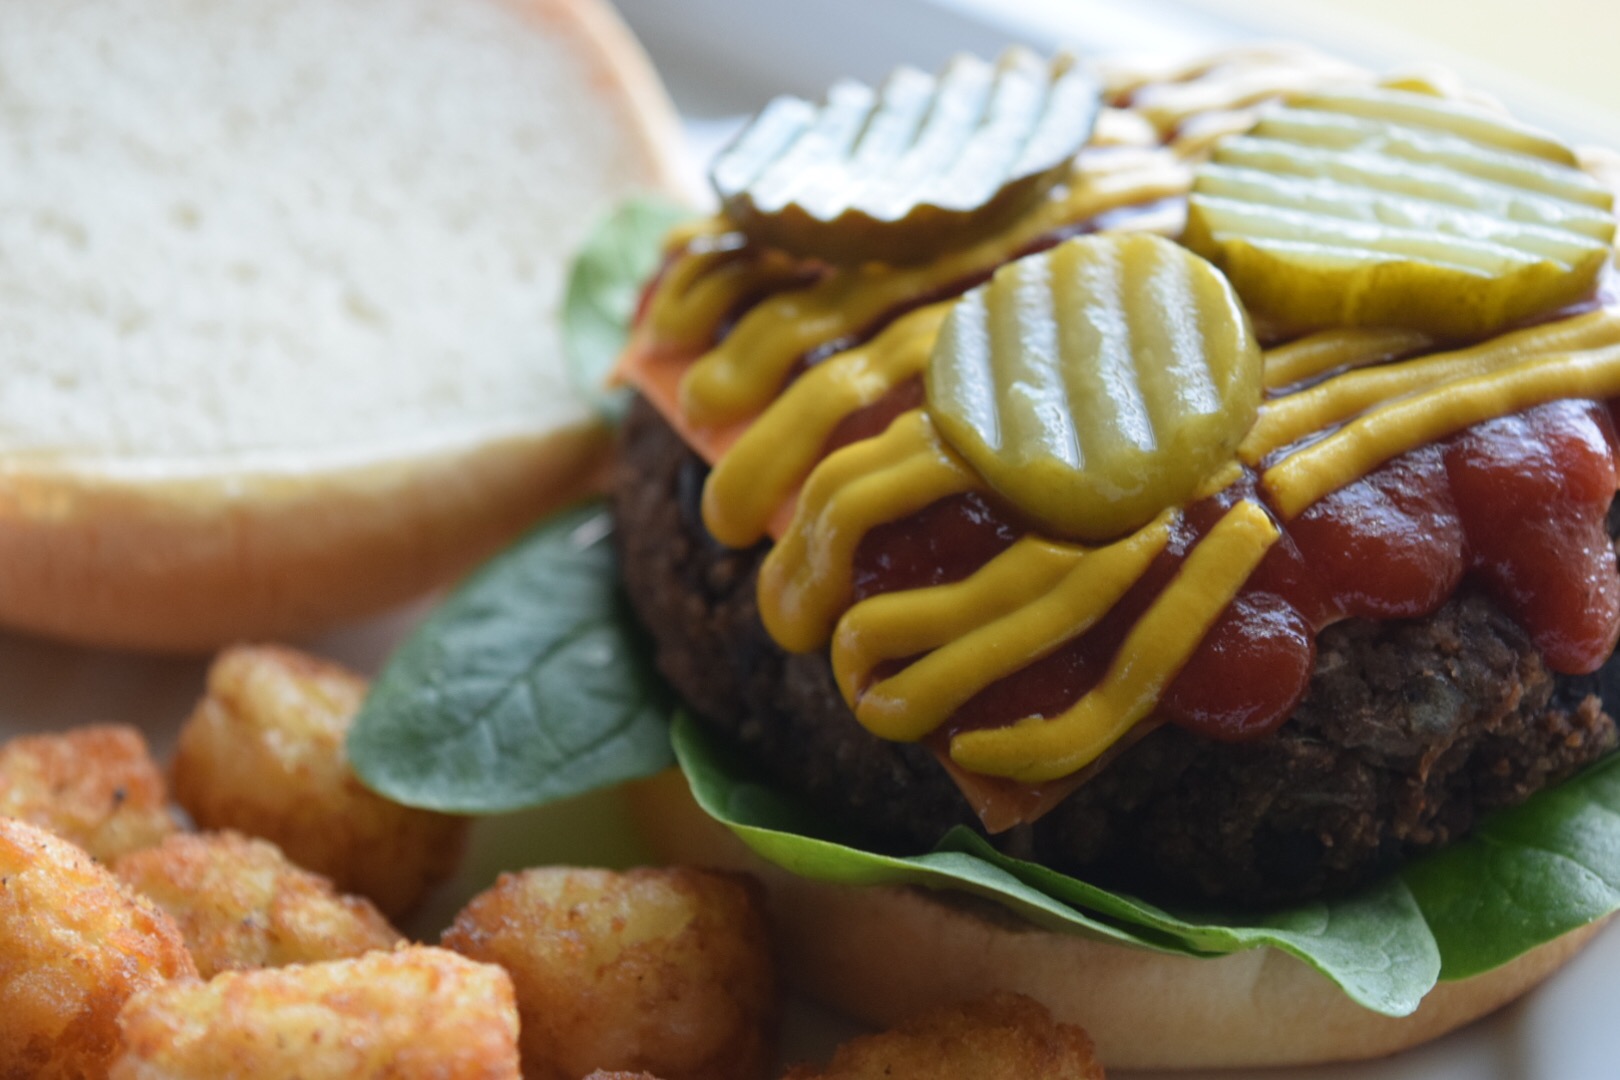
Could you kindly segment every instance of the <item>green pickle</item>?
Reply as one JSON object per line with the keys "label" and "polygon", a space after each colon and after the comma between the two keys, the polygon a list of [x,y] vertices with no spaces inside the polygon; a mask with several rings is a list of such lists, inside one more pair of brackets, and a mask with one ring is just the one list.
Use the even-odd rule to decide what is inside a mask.
{"label": "green pickle", "polygon": [[1099,84],[1067,54],[1046,62],[1024,50],[1013,49],[992,64],[971,56],[957,56],[936,77],[910,68],[899,68],[878,91],[851,80],[834,85],[822,106],[787,96],[771,102],[716,160],[710,176],[725,213],[753,240],[801,255],[840,263],[921,261],[989,235],[1032,206],[1065,176],[1070,161],[1088,138],[1100,107]]}
{"label": "green pickle", "polygon": [[1064,534],[1089,542],[1112,540],[1144,525],[1165,507],[1183,504],[1234,458],[1236,448],[1257,417],[1262,394],[1262,356],[1246,315],[1229,282],[1209,263],[1168,240],[1147,233],[1081,237],[1001,267],[987,284],[964,295],[947,318],[926,370],[927,405],[939,430],[990,486],[1020,510]]}
{"label": "green pickle", "polygon": [[1486,109],[1432,95],[1388,88],[1358,88],[1302,95],[1266,114],[1250,132],[1218,141],[1211,159],[1196,170],[1183,242],[1224,269],[1252,311],[1294,331],[1338,325],[1404,327],[1452,339],[1477,338],[1574,303],[1593,292],[1616,235],[1611,195],[1577,167],[1575,154],[1557,140]]}

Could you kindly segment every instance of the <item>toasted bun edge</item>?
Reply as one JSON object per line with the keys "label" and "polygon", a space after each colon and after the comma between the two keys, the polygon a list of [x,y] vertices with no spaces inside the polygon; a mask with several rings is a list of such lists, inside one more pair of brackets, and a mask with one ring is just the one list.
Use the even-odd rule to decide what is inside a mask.
{"label": "toasted bun edge", "polygon": [[683,154],[681,124],[677,113],[645,50],[614,8],[600,0],[501,0],[517,10],[549,25],[559,25],[591,46],[589,55],[596,63],[598,86],[613,89],[625,127],[635,135],[645,156],[648,186],[661,190],[679,191],[684,177],[678,166]]}
{"label": "toasted bun edge", "polygon": [[87,645],[166,652],[202,652],[239,640],[295,639],[335,623],[384,610],[467,571],[536,519],[596,489],[611,436],[599,425],[580,425],[538,435],[506,437],[436,452],[306,472],[296,469],[147,478],[41,471],[0,463],[0,622],[37,634]]}
{"label": "toasted bun edge", "polygon": [[1513,1000],[1555,972],[1600,931],[1602,922],[1573,931],[1487,973],[1436,986],[1412,1015],[1393,1019],[1358,1006],[1325,977],[1290,955],[1260,948],[1209,960],[1172,956],[1040,930],[985,902],[909,887],[836,885],[799,878],[754,856],[740,840],[698,808],[678,771],[631,785],[630,800],[647,840],[662,859],[750,872],[766,885],[785,977],[807,995],[865,1024],[887,1028],[924,1009],[1005,990],[1025,994],[1045,1004],[1058,1019],[1085,1027],[1106,1067],[1124,1069],[1246,1067],[1318,1064],[1380,1057],[1437,1038]]}

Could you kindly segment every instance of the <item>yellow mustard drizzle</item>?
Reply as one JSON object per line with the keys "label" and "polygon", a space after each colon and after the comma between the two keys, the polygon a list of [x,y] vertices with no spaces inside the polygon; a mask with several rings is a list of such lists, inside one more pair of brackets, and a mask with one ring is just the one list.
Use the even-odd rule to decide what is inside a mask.
{"label": "yellow mustard drizzle", "polygon": [[1054,780],[1082,769],[1153,711],[1169,684],[1281,534],[1265,508],[1246,498],[1229,510],[1190,552],[1175,577],[1126,636],[1102,681],[1066,711],[1053,718],[1028,717],[1007,727],[960,733],[951,740],[952,761],[970,771],[1034,784]]}
{"label": "yellow mustard drizzle", "polygon": [[[1032,537],[1020,542],[961,583],[876,596],[847,610],[853,552],[870,528],[915,512],[944,496],[979,487],[978,478],[934,437],[923,412],[906,414],[885,435],[847,447],[812,469],[815,455],[844,414],[877,399],[916,370],[937,332],[939,312],[924,308],[903,318],[867,346],[838,355],[807,374],[753,425],[715,469],[731,492],[757,484],[740,503],[751,543],[771,514],[804,481],[799,511],[760,575],[760,603],[769,631],[785,648],[808,652],[832,637],[832,660],[841,691],[862,724],[886,739],[924,738],[973,695],[1062,645],[1111,608],[1156,553],[1153,525],[1097,552]],[[1331,331],[1267,352],[1266,368],[1291,385],[1325,371],[1351,369],[1312,388],[1268,403],[1261,413],[1310,394],[1317,403],[1308,415],[1346,426],[1264,472],[1263,485],[1285,519],[1401,452],[1487,419],[1560,397],[1620,395],[1620,346],[1544,358],[1553,350],[1620,341],[1620,313],[1602,311],[1515,333],[1469,350],[1366,368],[1391,352],[1402,354],[1423,343],[1407,332]],[[1208,623],[1192,617],[1200,600],[1227,605],[1254,567],[1240,560],[1229,565],[1236,576],[1224,598],[1199,574],[1161,596],[1120,650],[1138,665],[1115,673],[1052,728],[1025,722],[973,736],[953,757],[962,768],[1033,782],[1038,770],[1047,780],[1066,773],[1005,764],[1021,741],[1069,770],[1141,718],[1205,633]],[[872,684],[871,673],[882,661],[920,657],[895,675]],[[1102,710],[1126,706],[1119,727],[1102,724]],[[1236,480],[1234,465],[1209,486],[1208,495]],[[857,394],[838,383],[874,379]],[[807,380],[825,367],[826,386]],[[1131,695],[1154,694],[1145,706]]]}
{"label": "yellow mustard drizzle", "polygon": [[844,699],[859,702],[870,684],[872,672],[881,662],[919,656],[1021,609],[1057,587],[1087,553],[1085,548],[1028,534],[962,581],[930,588],[880,594],[855,605],[840,619],[830,647],[831,666]]}
{"label": "yellow mustard drizzle", "polygon": [[[700,357],[683,376],[680,405],[685,417],[702,427],[739,421],[758,413],[778,394],[801,356],[818,345],[860,334],[885,315],[938,295],[955,284],[979,279],[1045,235],[1067,225],[1077,225],[1112,209],[1183,195],[1190,185],[1190,170],[1167,154],[1151,154],[1127,168],[1078,171],[1046,201],[1006,232],[921,266],[895,267],[875,263],[833,271],[811,286],[774,293],[750,310],[723,341]],[[690,342],[714,326],[713,309],[689,306],[673,295],[667,308],[659,297],[651,316],[654,333],[662,340]],[[669,274],[682,271],[683,255]]]}
{"label": "yellow mustard drizzle", "polygon": [[[926,360],[948,303],[935,303],[901,316],[865,344],[833,355],[782,387],[805,352],[866,333],[883,318],[983,275],[1045,234],[1110,210],[1167,200],[1159,217],[1132,217],[1126,228],[1177,231],[1190,168],[1214,136],[1248,123],[1252,106],[1261,100],[1342,77],[1343,70],[1305,58],[1278,76],[1276,55],[1262,52],[1179,74],[1172,92],[1157,88],[1107,120],[1097,142],[1079,156],[1073,180],[1009,232],[927,266],[832,269],[806,287],[802,269],[728,252],[724,221],[707,221],[665,274],[648,316],[654,341],[707,350],[688,371],[680,392],[683,414],[696,426],[757,418],[716,465],[704,494],[704,518],[714,536],[738,547],[754,543],[798,492],[794,519],[761,568],[758,600],[768,631],[786,650],[809,651],[828,641],[841,693],[862,723],[888,739],[924,738],[973,695],[1064,644],[1114,605],[1161,549],[1173,511],[1121,541],[1095,550],[1029,535],[959,583],[879,595],[850,607],[854,552],[870,528],[905,517],[948,495],[982,489],[982,481],[936,437],[925,411],[906,413],[884,433],[817,460],[839,422],[914,377]],[[1608,309],[1508,334],[1465,350],[1426,355],[1433,342],[1414,332],[1342,328],[1313,335],[1267,352],[1263,385],[1274,394],[1240,449],[1239,459],[1256,468],[1291,445],[1306,444],[1261,473],[1261,489],[1284,520],[1404,451],[1491,418],[1557,398],[1620,396],[1620,311]],[[953,763],[972,772],[1041,784],[1081,769],[1155,708],[1163,692],[1279,535],[1263,507],[1246,499],[1236,504],[1189,554],[1171,583],[1127,635],[1102,682],[1059,716],[957,735],[950,746]],[[719,323],[748,298],[783,289],[752,308],[720,345],[709,349]],[[1238,479],[1234,463],[1199,494],[1210,495]],[[884,679],[873,675],[887,661],[912,662]],[[1156,127],[1163,142],[1150,146],[1143,129]]]}
{"label": "yellow mustard drizzle", "polygon": [[1130,147],[1157,150],[1160,145],[1159,135],[1150,122],[1137,113],[1126,109],[1113,108],[1104,106],[1099,112],[1087,148],[1109,148]]}
{"label": "yellow mustard drizzle", "polygon": [[848,603],[852,585],[852,563],[858,542],[875,526],[916,512],[947,496],[979,489],[980,482],[975,472],[941,441],[925,411],[914,410],[896,419],[882,435],[845,447],[826,458],[811,475],[804,488],[791,525],[764,560],[759,573],[758,598],[762,621],[773,638],[788,652],[807,652],[823,646]]}
{"label": "yellow mustard drizzle", "polygon": [[1534,360],[1501,370],[1465,376],[1371,410],[1320,441],[1292,454],[1262,473],[1264,487],[1284,519],[1292,519],[1315,502],[1402,453],[1490,419],[1568,397],[1602,399],[1620,396],[1620,344]]}
{"label": "yellow mustard drizzle", "polygon": [[803,272],[795,262],[776,252],[753,253],[725,247],[706,247],[676,257],[653,297],[650,317],[663,343],[678,349],[700,349],[709,346],[716,327],[751,294],[789,284]]}
{"label": "yellow mustard drizzle", "polygon": [[877,402],[901,384],[920,376],[950,305],[944,302],[921,308],[898,319],[866,345],[837,354],[814,367],[792,383],[743,434],[712,470],[704,489],[702,508],[705,525],[716,539],[732,547],[745,548],[762,538],[773,515],[813,471],[830,436],[848,415]]}
{"label": "yellow mustard drizzle", "polygon": [[1201,114],[1189,117],[1175,132],[1173,146],[1178,155],[1191,159],[1199,159],[1209,156],[1218,140],[1229,136],[1242,134],[1254,126],[1257,118],[1257,111],[1251,107],[1232,111]]}
{"label": "yellow mustard drizzle", "polygon": [[1330,373],[1384,363],[1422,351],[1433,343],[1425,333],[1407,329],[1345,328],[1329,330],[1313,334],[1268,351],[1264,359],[1263,385],[1266,390],[1275,391],[1294,386]]}
{"label": "yellow mustard drizzle", "polygon": [[[933,433],[922,411],[905,415],[884,435],[846,447],[816,467],[815,457],[843,415],[872,402],[913,374],[928,354],[945,304],[910,312],[866,346],[836,355],[801,378],[754,423],[714,470],[728,495],[704,498],[706,515],[719,508],[740,545],[757,540],[771,514],[804,482],[799,511],[760,575],[760,606],[770,632],[785,648],[808,652],[832,637],[832,661],[842,694],[862,724],[886,739],[922,739],[975,694],[1062,645],[1111,608],[1151,559],[1164,520],[1096,552],[1030,536],[960,583],[881,595],[847,609],[854,549],[873,526],[914,513],[945,495],[978,488],[980,481]],[[1490,418],[1560,397],[1620,395],[1620,347],[1543,359],[1553,350],[1620,341],[1620,313],[1602,311],[1508,335],[1474,349],[1365,368],[1423,344],[1410,332],[1349,329],[1325,332],[1267,352],[1266,367],[1289,386],[1326,371],[1348,370],[1304,391],[1269,402],[1262,412],[1314,394],[1311,416],[1347,426],[1264,472],[1263,485],[1285,518],[1403,451]],[[1153,637],[1142,629],[1174,625],[1201,640],[1208,623],[1176,621],[1171,614],[1211,592],[1168,591],[1155,605],[1157,623],[1144,620],[1126,641],[1140,665],[1100,686],[1082,712],[1089,719],[1047,728],[1024,723],[997,730],[1049,753],[1054,739],[1075,740],[1056,760],[1071,762],[1097,748],[1100,728],[1096,710],[1126,702],[1145,685],[1157,694],[1185,661],[1180,637]],[[965,769],[1028,780],[1032,771],[1003,772],[970,743],[955,759]],[[870,674],[882,661],[920,657],[897,674],[873,684]],[[1237,479],[1234,464],[1200,494],[1210,495]],[[1233,595],[1253,566],[1234,562],[1241,570]],[[1393,386],[1409,395],[1388,402]]]}
{"label": "yellow mustard drizzle", "polygon": [[[814,609],[787,637],[777,616],[766,623],[785,648],[816,649],[834,626],[831,655],[841,692],[862,724],[882,737],[905,742],[925,737],[976,694],[1082,633],[1115,604],[1161,548],[1167,517],[1122,540],[1096,551],[1028,536],[960,583],[879,595],[837,614],[847,602],[849,561],[862,535],[879,522],[898,519],[949,493],[977,486],[977,477],[949,470],[954,481],[922,491],[898,466],[934,455],[918,414],[909,414],[884,436],[846,448],[810,473],[798,516],[771,557],[784,566],[809,563],[819,545],[826,557],[817,573],[761,573],[761,610]],[[1267,352],[1266,367],[1289,386],[1325,371],[1349,370],[1305,391],[1269,402],[1261,412],[1310,396],[1310,416],[1325,426],[1349,420],[1342,429],[1284,459],[1262,475],[1265,490],[1285,519],[1400,453],[1490,418],[1558,398],[1620,396],[1620,313],[1602,311],[1522,331],[1470,349],[1367,369],[1363,366],[1423,345],[1411,332],[1349,329],[1325,332]],[[1222,535],[1248,537],[1222,579],[1187,565],[1127,638],[1119,656],[1135,658],[1060,718],[963,735],[953,745],[953,760],[968,770],[1040,783],[1081,767],[1145,714],[1275,538],[1275,526],[1251,503]],[[721,464],[740,478],[769,465],[805,404],[767,411]],[[794,483],[777,479],[754,494],[756,519],[791,494]],[[883,661],[919,658],[894,675],[872,684],[872,671]],[[1208,486],[1207,496],[1237,480],[1235,464]],[[1555,350],[1607,342],[1611,346],[1555,355]],[[1322,428],[1286,426],[1289,440]],[[838,498],[844,485],[859,485],[851,499]],[[789,580],[797,591],[791,599],[778,595]],[[818,417],[818,430],[830,430],[836,419]],[[1207,552],[1231,551],[1223,540]],[[787,474],[801,476],[802,458]],[[806,597],[824,589],[820,604]]]}
{"label": "yellow mustard drizzle", "polygon": [[1203,152],[1218,134],[1250,127],[1256,108],[1286,94],[1313,89],[1348,78],[1367,79],[1366,73],[1301,47],[1263,47],[1233,50],[1169,73],[1122,74],[1111,80],[1114,94],[1129,96],[1132,111],[1146,118],[1172,147],[1189,156]]}
{"label": "yellow mustard drizzle", "polygon": [[1349,419],[1379,404],[1461,379],[1496,372],[1506,372],[1537,357],[1620,342],[1620,311],[1606,308],[1580,316],[1509,333],[1470,348],[1348,372],[1297,393],[1269,401],[1239,448],[1239,456],[1251,465],[1259,464],[1267,455]]}
{"label": "yellow mustard drizzle", "polygon": [[1237,483],[1244,475],[1243,465],[1234,460],[1216,470],[1194,492],[1192,502],[1212,497]]}
{"label": "yellow mustard drizzle", "polygon": [[[1089,552],[1079,547],[1034,541],[1012,549],[957,586],[917,591],[937,594],[920,605],[907,605],[905,593],[886,594],[854,606],[840,623],[834,642],[835,675],[840,658],[855,669],[839,675],[840,684],[863,684],[877,661],[916,655],[893,650],[919,638],[928,627],[925,621],[949,605],[953,588],[965,593],[956,607],[966,615],[987,616],[1016,597],[1028,597],[1022,605],[970,627],[966,618],[951,628],[960,632],[930,645],[932,651],[894,675],[854,694],[854,712],[862,724],[881,737],[898,741],[918,740],[936,729],[983,688],[1030,665],[1094,626],[1141,576],[1168,542],[1173,510],[1123,540]],[[1010,584],[1021,576],[1040,579],[1058,568],[1063,572],[1041,593]],[[869,605],[879,605],[877,614],[862,612]],[[1148,642],[1156,651],[1163,642]]]}
{"label": "yellow mustard drizzle", "polygon": [[[687,348],[702,347],[707,341],[698,335],[709,335],[719,324],[730,304],[741,299],[741,293],[727,295],[737,288],[737,274],[722,272],[740,265],[740,253],[735,251],[706,250],[687,253],[673,261],[652,297],[649,319],[660,328],[660,338],[673,347]],[[679,311],[682,317],[673,317],[671,313]],[[699,285],[705,286],[701,291],[695,291]]]}
{"label": "yellow mustard drizzle", "polygon": [[663,246],[665,253],[669,254],[704,240],[717,242],[715,246],[729,246],[729,242],[719,239],[733,234],[737,235],[732,225],[723,217],[710,216],[685,219],[674,224],[665,236]]}

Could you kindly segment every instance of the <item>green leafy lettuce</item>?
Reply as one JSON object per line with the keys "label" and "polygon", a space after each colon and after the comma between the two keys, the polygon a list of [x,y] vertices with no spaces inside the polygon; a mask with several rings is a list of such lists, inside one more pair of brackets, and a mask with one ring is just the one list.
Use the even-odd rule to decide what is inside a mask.
{"label": "green leafy lettuce", "polygon": [[603,384],[627,341],[629,324],[644,283],[657,269],[661,256],[660,241],[672,226],[690,215],[690,211],[664,199],[648,196],[625,201],[595,226],[573,262],[564,295],[562,313],[562,337],[572,379],[576,387],[606,416],[615,420],[624,408],[624,394],[608,390]]}
{"label": "green leafy lettuce", "polygon": [[449,812],[492,813],[539,805],[659,771],[672,761],[667,730],[671,698],[649,666],[632,617],[617,586],[607,514],[601,507],[586,507],[558,516],[538,527],[467,580],[396,652],[372,688],[349,737],[348,752],[359,777],[374,790],[401,803]]}
{"label": "green leafy lettuce", "polygon": [[696,723],[683,715],[674,724],[675,749],[700,807],[733,830],[756,854],[801,876],[844,884],[901,884],[960,890],[999,902],[1044,928],[1183,955],[1212,956],[1260,946],[1275,946],[1318,969],[1364,1006],[1393,1015],[1409,1013],[1436,980],[1442,963],[1434,939],[1405,883],[1396,878],[1352,898],[1245,917],[1174,912],[1123,893],[1107,890],[1034,864],[1002,855],[980,836],[959,827],[946,835],[932,853],[903,857],[875,854],[830,839],[818,817],[790,797],[751,780],[744,766],[712,744]]}

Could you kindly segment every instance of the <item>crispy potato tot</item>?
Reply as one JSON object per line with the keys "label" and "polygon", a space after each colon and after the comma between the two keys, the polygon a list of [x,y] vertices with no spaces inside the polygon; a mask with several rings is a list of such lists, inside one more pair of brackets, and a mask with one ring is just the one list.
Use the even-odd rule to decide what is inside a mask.
{"label": "crispy potato tot", "polygon": [[464,845],[467,819],[397,805],[364,788],[347,762],[343,741],[368,687],[364,679],[338,666],[283,647],[243,647],[222,651],[209,672],[207,693],[181,731],[173,776],[176,797],[201,828],[235,830],[274,841],[296,864],[331,878],[341,890],[367,896],[391,919],[411,911],[429,887],[453,873]]}
{"label": "crispy potato tot", "polygon": [[123,856],[112,869],[126,883],[165,910],[177,923],[204,979],[220,972],[349,958],[377,949],[391,949],[403,939],[367,899],[339,894],[328,879],[297,867],[272,843],[231,832],[173,835],[158,847]]}
{"label": "crispy potato tot", "polygon": [[518,1079],[517,1020],[510,978],[496,966],[471,962],[443,949],[416,946],[347,960],[218,975],[207,983],[187,982],[153,988],[132,997],[119,1017],[125,1048],[108,1073],[113,1080],[513,1080]]}
{"label": "crispy potato tot", "polygon": [[682,868],[633,870],[627,873],[558,868],[503,875],[494,887],[474,898],[443,936],[443,944],[471,957],[503,965],[513,976],[521,1019],[525,1076],[530,1080],[573,1080],[595,1069],[651,1072],[671,1080],[739,1080],[761,1076],[770,1059],[776,1013],[775,979],[758,884],[744,877]]}
{"label": "crispy potato tot", "polygon": [[782,1080],[1024,1080],[1033,1076],[1049,1080],[1102,1080],[1105,1072],[1095,1058],[1091,1039],[1077,1026],[1056,1023],[1044,1007],[1023,995],[1001,993],[975,1002],[934,1008],[890,1031],[854,1039],[841,1046],[824,1071],[802,1066],[789,1070]]}
{"label": "crispy potato tot", "polygon": [[0,817],[0,1076],[55,1080],[103,1076],[118,1044],[117,1014],[131,992],[196,972],[178,930],[159,909],[137,896],[75,845],[25,822]]}
{"label": "crispy potato tot", "polygon": [[22,819],[65,838],[105,862],[125,853],[154,845],[176,829],[176,822],[168,808],[164,781],[139,730],[125,725],[89,726],[60,734],[18,737],[0,746],[0,815]]}

